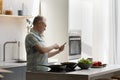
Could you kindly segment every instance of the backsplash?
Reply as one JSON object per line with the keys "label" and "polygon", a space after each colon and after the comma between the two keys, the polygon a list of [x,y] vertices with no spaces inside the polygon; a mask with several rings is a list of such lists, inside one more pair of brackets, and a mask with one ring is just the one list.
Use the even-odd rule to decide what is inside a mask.
{"label": "backsplash", "polygon": [[0,28],[0,38],[1,36],[0,41],[0,58],[1,62],[4,58],[3,55],[4,57],[3,51],[4,53],[4,46],[5,42],[11,42],[18,41],[20,42],[20,46],[18,49],[18,43],[12,44],[13,43],[6,44],[5,49],[5,56],[6,60],[8,60],[17,59],[18,57],[18,52],[20,55],[20,59],[25,60],[26,60],[26,55],[24,41],[25,37],[27,33],[27,29],[26,20],[25,18],[21,18],[5,17],[0,17],[0,24],[1,22],[0,26],[1,30]]}

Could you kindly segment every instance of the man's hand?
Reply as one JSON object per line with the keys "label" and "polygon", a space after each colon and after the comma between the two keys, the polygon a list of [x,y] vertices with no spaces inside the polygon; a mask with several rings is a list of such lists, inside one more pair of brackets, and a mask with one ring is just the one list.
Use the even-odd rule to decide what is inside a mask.
{"label": "man's hand", "polygon": [[66,42],[64,44],[60,46],[59,51],[59,52],[63,51],[65,46]]}
{"label": "man's hand", "polygon": [[55,49],[59,49],[60,48],[58,44],[54,44],[53,47]]}
{"label": "man's hand", "polygon": [[64,47],[66,43],[65,43],[59,47],[59,45],[55,44],[53,46],[54,49],[58,49],[57,50],[50,52],[49,51],[48,57],[51,57],[59,53],[64,50]]}

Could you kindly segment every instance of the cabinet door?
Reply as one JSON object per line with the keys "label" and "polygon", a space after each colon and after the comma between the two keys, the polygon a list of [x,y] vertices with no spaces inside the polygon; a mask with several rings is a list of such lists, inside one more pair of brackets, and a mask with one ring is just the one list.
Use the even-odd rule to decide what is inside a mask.
{"label": "cabinet door", "polygon": [[5,69],[12,71],[14,73],[3,73],[1,74],[5,77],[1,80],[26,80],[26,66],[23,66],[19,67],[7,68]]}

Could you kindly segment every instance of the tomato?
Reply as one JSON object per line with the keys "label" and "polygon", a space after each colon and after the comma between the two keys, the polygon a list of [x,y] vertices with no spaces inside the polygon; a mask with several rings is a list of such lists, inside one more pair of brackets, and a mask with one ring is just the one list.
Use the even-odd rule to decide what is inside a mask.
{"label": "tomato", "polygon": [[93,62],[92,66],[93,65],[94,66],[98,66],[98,62]]}
{"label": "tomato", "polygon": [[100,61],[96,61],[92,63],[92,66],[101,66],[102,64],[102,62]]}
{"label": "tomato", "polygon": [[101,66],[102,64],[102,62],[98,61],[98,65]]}

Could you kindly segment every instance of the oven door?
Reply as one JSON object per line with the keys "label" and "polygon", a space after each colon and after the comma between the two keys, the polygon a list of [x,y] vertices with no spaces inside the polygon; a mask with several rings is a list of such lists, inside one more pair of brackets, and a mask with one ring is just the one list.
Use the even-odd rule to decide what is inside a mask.
{"label": "oven door", "polygon": [[80,37],[77,37],[73,36],[75,37],[70,37],[69,40],[69,59],[75,59],[80,58],[81,52],[81,41]]}

